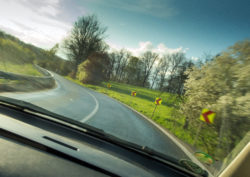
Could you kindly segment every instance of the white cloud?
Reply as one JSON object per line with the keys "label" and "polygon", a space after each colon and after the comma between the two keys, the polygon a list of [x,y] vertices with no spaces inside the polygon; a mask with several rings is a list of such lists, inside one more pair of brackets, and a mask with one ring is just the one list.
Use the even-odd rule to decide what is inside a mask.
{"label": "white cloud", "polygon": [[196,61],[200,58],[192,56],[191,59],[191,60]]}
{"label": "white cloud", "polygon": [[31,43],[40,47],[44,48],[48,48],[52,47],[55,43],[59,42],[65,37],[66,33],[70,28],[70,25],[63,21],[61,21],[56,18],[54,18],[60,14],[60,0],[46,0],[42,1],[28,0],[10,0],[8,1],[0,0],[0,28],[11,34],[16,36],[27,43]]}
{"label": "white cloud", "polygon": [[[179,47],[177,48],[168,48],[165,44],[161,43],[156,46],[158,47],[154,47],[152,43],[153,42],[147,41],[145,42],[139,42],[139,47],[135,48],[126,48],[126,47],[124,48],[128,50],[135,56],[139,56],[143,54],[143,53],[147,51],[151,51],[156,53],[160,55],[161,56],[165,54],[170,54],[179,52],[183,52],[186,53],[188,49],[188,48]],[[122,47],[111,43],[109,43],[111,50],[118,50],[122,49]]]}

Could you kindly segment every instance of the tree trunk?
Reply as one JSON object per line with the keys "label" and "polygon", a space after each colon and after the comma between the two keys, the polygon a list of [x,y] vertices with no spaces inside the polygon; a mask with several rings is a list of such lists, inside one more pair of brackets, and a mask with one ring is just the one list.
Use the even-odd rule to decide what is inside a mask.
{"label": "tree trunk", "polygon": [[183,128],[183,129],[187,130],[189,126],[189,118],[186,118],[185,121]]}
{"label": "tree trunk", "polygon": [[79,61],[75,61],[73,68],[73,72],[72,77],[74,79],[76,79],[77,71],[78,71],[78,67],[80,64],[80,62]]}

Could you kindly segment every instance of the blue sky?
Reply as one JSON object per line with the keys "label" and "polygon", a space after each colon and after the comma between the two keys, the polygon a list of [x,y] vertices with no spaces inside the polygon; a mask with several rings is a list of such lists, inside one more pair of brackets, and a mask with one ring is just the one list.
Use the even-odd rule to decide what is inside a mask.
{"label": "blue sky", "polygon": [[80,16],[95,13],[103,25],[108,27],[106,42],[116,49],[127,48],[136,55],[146,50],[152,50],[156,52],[173,52],[183,50],[189,58],[201,57],[204,52],[214,55],[225,49],[239,40],[250,39],[250,2],[247,0],[211,0],[207,1],[203,0],[137,0],[80,0],[76,1],[62,0],[46,0],[42,1],[28,0],[12,0],[8,1],[0,0],[0,28],[28,42],[39,46],[43,48],[50,48],[57,42],[61,42],[63,38],[67,35],[74,21]]}

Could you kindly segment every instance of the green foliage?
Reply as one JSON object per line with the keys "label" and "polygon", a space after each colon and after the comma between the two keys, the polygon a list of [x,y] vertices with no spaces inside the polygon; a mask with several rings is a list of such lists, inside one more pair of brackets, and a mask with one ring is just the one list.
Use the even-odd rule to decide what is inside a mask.
{"label": "green foliage", "polygon": [[128,64],[125,69],[126,75],[126,82],[129,84],[137,85],[141,85],[142,69],[142,62],[139,58],[132,56],[129,60]]}
{"label": "green foliage", "polygon": [[106,80],[108,71],[107,69],[109,64],[109,59],[106,53],[95,53],[91,55],[88,60],[84,61],[83,63],[79,65],[78,70],[77,76],[78,80],[79,80],[84,83],[99,83],[105,80]]}
{"label": "green foliage", "polygon": [[[203,108],[207,108],[216,112],[215,124],[209,126],[205,125],[202,129],[198,138],[199,142],[195,145],[199,148],[219,158],[222,158],[232,150],[250,128],[250,84],[249,72],[250,70],[250,41],[243,41],[236,44],[223,53],[204,65],[200,68],[194,67],[188,71],[188,79],[185,85],[186,92],[185,96],[188,97],[182,107],[183,114],[186,116],[186,120],[189,124],[189,130],[195,133],[197,131],[197,127],[201,122],[199,116]],[[202,144],[206,144],[207,149],[202,148]]]}
{"label": "green foliage", "polygon": [[[63,75],[68,75],[72,70],[72,65],[70,61],[67,61],[60,58],[51,53],[51,52],[55,53],[58,46],[59,45],[55,45],[50,51],[46,51],[30,44],[27,44],[12,36],[0,31],[0,61],[4,66],[4,63],[11,63],[15,65],[33,64],[34,63],[40,65],[40,66]],[[22,71],[19,72],[23,73]]]}
{"label": "green foliage", "polygon": [[1,71],[10,72],[18,74],[21,74],[35,76],[42,76],[42,74],[35,69],[32,64],[25,64],[19,65],[21,64],[15,64],[7,62],[3,63],[5,62],[0,62],[0,69]]}
{"label": "green foliage", "polygon": [[76,20],[69,36],[64,40],[64,47],[66,50],[68,57],[74,64],[73,73],[74,71],[73,77],[75,78],[76,72],[77,74],[78,65],[87,60],[90,55],[96,52],[101,52],[105,50],[106,46],[103,41],[104,35],[105,31],[106,33],[106,28],[103,28],[95,15],[86,15],[88,16],[83,16],[79,17],[77,21]]}
{"label": "green foliage", "polygon": [[34,59],[34,56],[33,56],[31,51],[23,46],[20,45],[14,41],[7,39],[0,38],[0,61],[10,62],[18,64],[27,63],[32,63]]}
{"label": "green foliage", "polygon": [[58,43],[56,44],[49,50],[48,51],[49,55],[54,56],[55,56],[55,55],[57,52],[59,48],[59,44]]}

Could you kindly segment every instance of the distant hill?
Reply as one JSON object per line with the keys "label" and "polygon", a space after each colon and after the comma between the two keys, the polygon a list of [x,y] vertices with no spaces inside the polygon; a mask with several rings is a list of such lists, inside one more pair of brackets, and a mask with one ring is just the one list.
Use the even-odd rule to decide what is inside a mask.
{"label": "distant hill", "polygon": [[0,62],[5,62],[22,65],[23,64],[29,64],[35,63],[47,69],[58,73],[62,75],[68,75],[71,71],[71,65],[70,61],[67,61],[55,55],[52,55],[47,51],[31,44],[28,44],[13,36],[5,32],[0,30]]}

